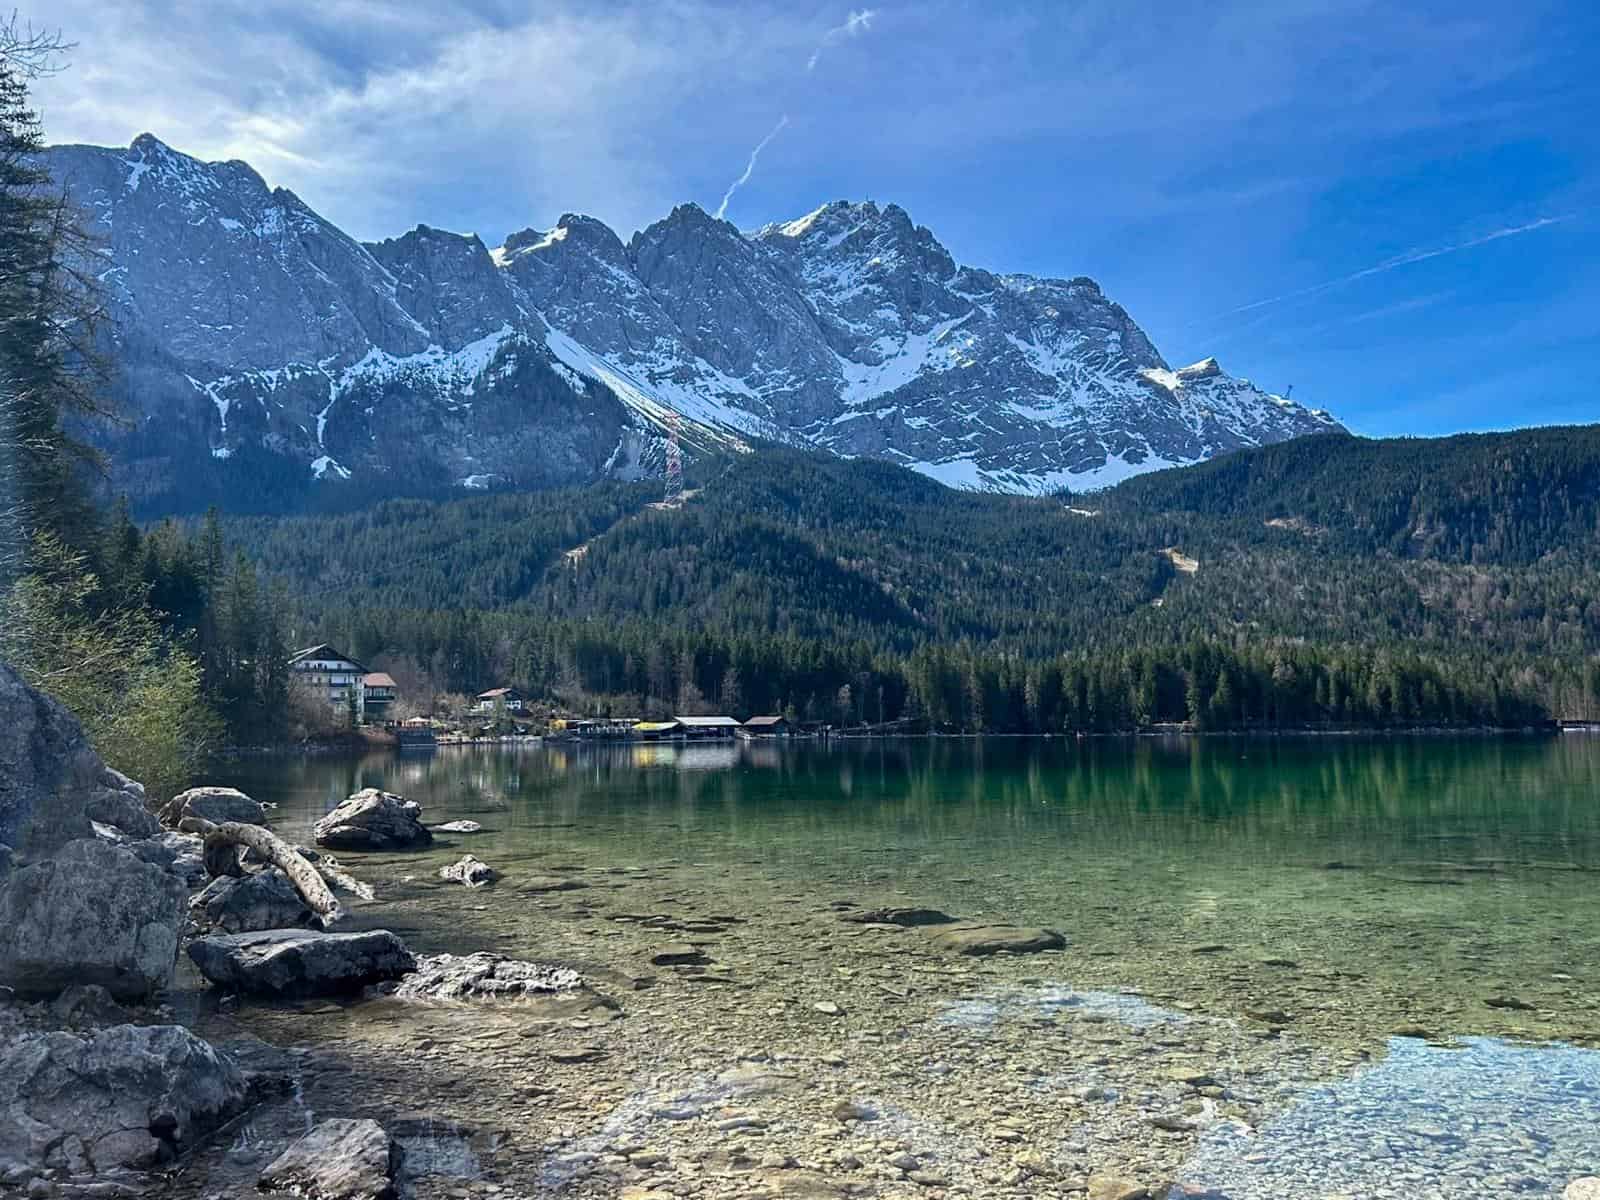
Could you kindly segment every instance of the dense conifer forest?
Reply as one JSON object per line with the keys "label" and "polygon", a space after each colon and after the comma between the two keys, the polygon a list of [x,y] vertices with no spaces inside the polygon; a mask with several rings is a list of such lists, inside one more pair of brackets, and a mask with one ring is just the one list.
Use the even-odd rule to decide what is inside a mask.
{"label": "dense conifer forest", "polygon": [[337,516],[229,520],[225,535],[284,588],[291,641],[329,640],[397,675],[414,705],[507,682],[578,710],[635,714],[677,711],[787,712],[802,719],[861,725],[906,719],[949,730],[1007,732],[1117,730],[1177,721],[1214,729],[1313,725],[1519,724],[1600,712],[1600,597],[1594,563],[1600,540],[1600,427],[1426,440],[1305,439],[1137,479],[1107,493],[1032,499],[955,492],[895,466],[780,448],[699,464],[686,505],[664,510],[647,484],[385,504]]}

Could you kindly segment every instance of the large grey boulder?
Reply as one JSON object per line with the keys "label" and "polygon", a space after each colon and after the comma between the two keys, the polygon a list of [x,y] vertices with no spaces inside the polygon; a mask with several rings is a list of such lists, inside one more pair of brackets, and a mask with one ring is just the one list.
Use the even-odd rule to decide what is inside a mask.
{"label": "large grey boulder", "polygon": [[10,846],[18,863],[44,857],[68,842],[93,836],[93,822],[99,822],[133,837],[147,837],[159,832],[159,824],[145,807],[143,788],[105,766],[90,746],[77,720],[59,702],[31,687],[8,665],[0,662],[0,845]]}
{"label": "large grey boulder", "polygon": [[233,822],[266,826],[266,811],[264,806],[241,791],[229,787],[203,786],[186,790],[173,797],[168,803],[163,813],[163,818],[167,824],[175,828],[186,818],[199,818],[215,823]]}
{"label": "large grey boulder", "polygon": [[191,910],[207,927],[227,933],[238,933],[300,927],[310,924],[314,916],[285,874],[276,867],[244,877],[222,877],[214,880],[190,902]]}
{"label": "large grey boulder", "polygon": [[311,1200],[386,1200],[395,1195],[394,1178],[400,1168],[403,1152],[376,1121],[335,1118],[323,1121],[291,1146],[264,1170],[258,1184],[263,1191],[287,1190]]}
{"label": "large grey boulder", "polygon": [[397,979],[415,969],[415,960],[401,939],[388,930],[330,934],[304,930],[271,930],[197,938],[188,945],[188,954],[203,975],[214,984],[248,993],[270,995],[310,995],[353,991],[374,983]]}
{"label": "large grey boulder", "polygon": [[168,831],[163,831],[155,836],[125,843],[127,848],[142,860],[158,866],[179,878],[190,889],[204,886],[209,877],[204,864],[203,840],[197,836]]}
{"label": "large grey boulder", "polygon": [[375,788],[369,788],[355,793],[314,825],[314,839],[317,845],[339,850],[384,850],[412,848],[432,844],[432,834],[420,821],[421,808],[419,804]]}
{"label": "large grey boulder", "polygon": [[0,1046],[0,1182],[16,1183],[41,1170],[81,1175],[127,1168],[147,1168],[169,1160],[244,1107],[249,1091],[245,1077],[229,1059],[181,1027],[118,1025],[87,1037],[62,1032],[25,1034]]}
{"label": "large grey boulder", "polygon": [[171,983],[187,895],[183,882],[159,866],[143,861],[124,847],[91,837],[66,843],[54,856],[12,870],[0,886],[0,982],[24,996],[52,996],[71,984],[100,984],[119,1000],[141,1000]]}

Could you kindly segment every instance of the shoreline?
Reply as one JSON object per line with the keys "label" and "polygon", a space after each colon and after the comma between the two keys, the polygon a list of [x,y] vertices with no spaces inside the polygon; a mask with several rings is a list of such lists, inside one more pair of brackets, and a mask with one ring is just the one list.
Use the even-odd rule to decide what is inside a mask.
{"label": "shoreline", "polygon": [[719,738],[681,738],[653,739],[561,737],[537,734],[463,739],[446,739],[424,746],[399,746],[392,743],[361,741],[298,742],[275,745],[231,746],[220,748],[212,757],[213,762],[254,758],[360,756],[376,752],[416,755],[447,749],[537,745],[630,747],[735,744],[746,739],[765,746],[814,746],[837,742],[1036,741],[1042,742],[1238,740],[1359,739],[1384,740],[1458,738],[1469,739],[1537,739],[1600,734],[1600,726],[1558,728],[1430,725],[1399,727],[1278,728],[1233,730],[1151,729],[1063,733],[956,733],[933,731],[914,733],[861,733],[838,731],[819,736],[778,736],[753,739]]}

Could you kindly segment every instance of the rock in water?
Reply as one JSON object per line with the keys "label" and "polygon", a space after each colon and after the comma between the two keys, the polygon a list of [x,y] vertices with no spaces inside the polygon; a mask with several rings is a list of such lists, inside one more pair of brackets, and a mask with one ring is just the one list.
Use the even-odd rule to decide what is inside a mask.
{"label": "rock in water", "polygon": [[403,998],[463,999],[478,996],[523,996],[575,992],[584,986],[582,976],[570,968],[510,959],[487,951],[464,956],[446,954],[423,957],[417,961],[415,972],[404,979],[394,994]]}
{"label": "rock in water", "polygon": [[67,843],[55,856],[11,871],[0,889],[0,981],[26,996],[52,996],[71,984],[99,984],[118,1000],[140,1000],[170,984],[187,894],[181,880],[122,847],[92,838]]}
{"label": "rock in water", "polygon": [[215,823],[234,822],[247,824],[266,825],[265,807],[239,790],[227,787],[204,786],[189,789],[173,797],[163,811],[163,819],[168,826],[176,827],[186,818],[195,817]]}
{"label": "rock in water", "polygon": [[286,875],[275,867],[243,878],[222,877],[215,880],[190,902],[195,915],[213,929],[228,933],[238,933],[302,927],[311,923],[314,916]]}
{"label": "rock in water", "polygon": [[321,1122],[268,1166],[259,1179],[259,1187],[265,1191],[286,1190],[313,1200],[388,1200],[395,1195],[394,1180],[402,1160],[401,1147],[373,1120],[332,1119]]}
{"label": "rock in water", "polygon": [[1087,1191],[1089,1200],[1146,1200],[1151,1195],[1148,1189],[1132,1181],[1120,1177],[1108,1175],[1092,1175],[1087,1182]]}
{"label": "rock in water", "polygon": [[400,938],[386,930],[330,934],[304,930],[273,930],[198,938],[188,944],[189,955],[203,975],[213,984],[255,994],[305,996],[358,990],[366,985],[397,979],[416,969],[415,960]]}
{"label": "rock in water", "polygon": [[457,862],[440,869],[439,876],[443,880],[461,883],[470,888],[476,888],[495,882],[499,877],[499,873],[491,867],[472,856],[467,855]]}
{"label": "rock in water", "polygon": [[234,1062],[181,1027],[119,1025],[89,1037],[59,1032],[23,1035],[0,1047],[0,1181],[19,1178],[31,1168],[85,1174],[123,1168],[144,1168],[166,1161],[243,1108],[248,1098],[247,1081]]}
{"label": "rock in water", "polygon": [[481,832],[483,828],[480,823],[470,820],[456,820],[432,827],[433,831],[440,833],[471,834]]}
{"label": "rock in water", "polygon": [[1567,1185],[1562,1194],[1563,1200],[1600,1200],[1600,1177],[1588,1176],[1574,1179]]}
{"label": "rock in water", "polygon": [[924,908],[882,908],[842,914],[841,920],[852,923],[867,924],[886,924],[908,927],[953,924],[958,919],[939,910]]}
{"label": "rock in water", "polygon": [[931,934],[933,942],[942,948],[970,956],[986,956],[1001,952],[1026,953],[1063,949],[1067,942],[1058,931],[1042,928],[1001,925],[957,924],[944,927]]}
{"label": "rock in water", "polygon": [[409,848],[431,844],[433,834],[419,821],[421,805],[371,787],[353,794],[314,826],[314,839],[317,845],[341,850],[381,850]]}
{"label": "rock in water", "polygon": [[653,965],[666,966],[703,965],[710,961],[708,956],[691,943],[670,943],[660,947],[651,954],[650,961]]}
{"label": "rock in water", "polygon": [[44,858],[70,841],[93,836],[92,820],[114,827],[133,838],[149,837],[159,832],[159,822],[145,809],[143,788],[105,766],[89,745],[76,719],[58,701],[28,686],[12,668],[0,662],[0,844],[11,848],[20,863]]}

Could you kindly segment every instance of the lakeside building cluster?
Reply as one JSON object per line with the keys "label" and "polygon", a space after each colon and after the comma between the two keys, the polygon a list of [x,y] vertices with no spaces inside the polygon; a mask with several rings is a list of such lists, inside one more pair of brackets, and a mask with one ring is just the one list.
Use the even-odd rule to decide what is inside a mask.
{"label": "lakeside building cluster", "polygon": [[[356,724],[388,723],[400,697],[396,681],[386,673],[369,671],[363,664],[326,642],[298,651],[288,661],[295,682],[339,712],[352,712]],[[553,736],[585,740],[699,740],[740,737],[784,737],[797,732],[783,715],[760,715],[744,721],[726,715],[683,715],[655,721],[636,717],[556,718],[549,727]],[[469,710],[475,716],[485,717],[503,713],[514,718],[528,712],[527,698],[515,687],[501,686],[477,694]],[[405,725],[427,727],[430,723],[424,718],[414,718]]]}

